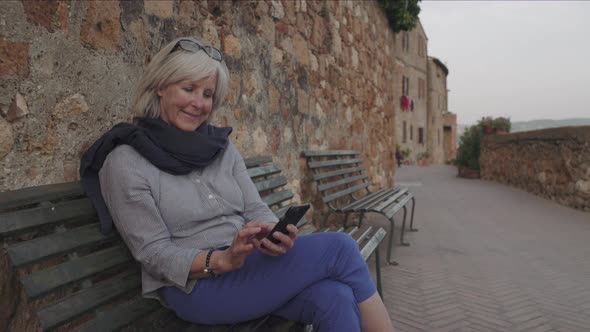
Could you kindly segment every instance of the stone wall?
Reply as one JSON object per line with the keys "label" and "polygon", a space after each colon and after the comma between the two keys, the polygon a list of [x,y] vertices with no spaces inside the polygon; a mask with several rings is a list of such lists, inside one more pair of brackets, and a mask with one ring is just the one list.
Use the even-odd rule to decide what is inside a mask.
{"label": "stone wall", "polygon": [[129,107],[134,85],[152,54],[177,35],[199,35],[224,51],[231,74],[230,91],[227,102],[215,115],[213,124],[234,126],[232,139],[244,155],[271,154],[284,169],[298,200],[312,200],[316,209],[322,205],[306,177],[305,161],[299,156],[303,149],[357,149],[362,151],[372,180],[381,186],[390,185],[394,171],[393,152],[395,148],[394,105],[400,101],[392,87],[397,80],[394,56],[394,35],[376,2],[303,0],[267,1],[27,1],[0,1],[0,191],[38,185],[76,180],[79,159],[82,153],[102,133],[118,122],[130,120]]}
{"label": "stone wall", "polygon": [[566,127],[533,131],[502,135],[493,135],[484,137],[481,144],[481,154],[480,161],[482,178],[512,185],[530,192],[556,201],[565,205],[590,212],[590,126],[584,127]]}

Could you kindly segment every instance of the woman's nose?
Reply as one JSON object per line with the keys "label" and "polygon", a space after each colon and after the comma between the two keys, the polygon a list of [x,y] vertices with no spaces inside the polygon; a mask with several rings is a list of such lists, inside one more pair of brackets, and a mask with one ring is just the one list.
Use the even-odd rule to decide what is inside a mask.
{"label": "woman's nose", "polygon": [[204,103],[204,98],[202,95],[196,94],[192,97],[191,101],[191,105],[192,105],[197,108],[201,109],[203,107]]}

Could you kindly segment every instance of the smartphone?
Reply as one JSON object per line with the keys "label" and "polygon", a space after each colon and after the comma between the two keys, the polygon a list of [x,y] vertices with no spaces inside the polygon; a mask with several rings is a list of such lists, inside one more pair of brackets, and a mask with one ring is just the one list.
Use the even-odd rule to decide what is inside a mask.
{"label": "smartphone", "polygon": [[309,203],[304,205],[296,205],[292,206],[287,210],[283,216],[275,226],[272,231],[268,234],[266,238],[277,245],[281,241],[271,236],[276,232],[281,232],[284,234],[288,234],[287,225],[291,224],[296,225],[301,219],[305,214],[310,207]]}

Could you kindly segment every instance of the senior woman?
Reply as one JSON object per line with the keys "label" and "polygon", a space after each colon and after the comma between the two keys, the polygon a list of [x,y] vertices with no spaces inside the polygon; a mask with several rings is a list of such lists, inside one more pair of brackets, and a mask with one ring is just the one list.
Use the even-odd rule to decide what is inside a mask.
{"label": "senior woman", "polygon": [[157,298],[184,320],[204,324],[223,324],[240,322],[271,314],[313,325],[317,331],[389,331],[393,329],[387,313],[371,279],[369,271],[354,242],[348,235],[340,233],[322,233],[297,237],[297,228],[290,224],[287,235],[277,232],[271,236],[280,241],[276,244],[265,238],[278,219],[262,200],[247,173],[243,158],[229,139],[231,128],[214,127],[208,123],[212,113],[219,108],[227,92],[229,74],[220,51],[195,38],[178,38],[167,45],[154,56],[139,82],[133,106],[134,123],[119,123],[100,138],[83,156],[80,170],[83,185],[98,213],[103,233],[110,232],[113,222],[135,258],[142,265],[142,292],[144,296]]}

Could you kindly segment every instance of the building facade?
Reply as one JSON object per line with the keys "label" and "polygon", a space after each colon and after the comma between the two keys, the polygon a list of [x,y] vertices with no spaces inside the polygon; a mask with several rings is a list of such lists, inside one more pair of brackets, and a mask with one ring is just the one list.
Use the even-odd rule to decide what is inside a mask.
{"label": "building facade", "polygon": [[454,158],[456,139],[456,116],[448,111],[448,91],[447,84],[448,68],[437,58],[428,56],[428,39],[422,26],[420,21],[412,31],[403,31],[395,35],[395,43],[394,52],[396,63],[396,81],[393,86],[395,92],[399,97],[395,106],[395,125],[396,141],[399,148],[407,153],[406,160],[413,162],[422,157],[429,156],[434,163],[442,163]]}
{"label": "building facade", "polygon": [[428,56],[428,101],[427,112],[428,130],[427,145],[429,153],[434,163],[443,163],[445,159],[443,121],[443,113],[448,111],[447,96],[448,98],[447,81],[448,69],[438,58]]}
{"label": "building facade", "polygon": [[416,28],[410,31],[403,31],[395,35],[395,42],[394,53],[398,70],[396,77],[399,82],[395,85],[395,93],[399,96],[396,100],[396,141],[403,151],[410,151],[406,159],[415,160],[418,155],[427,151],[427,109],[428,105],[427,92],[428,67],[427,46],[427,37],[419,21]]}

